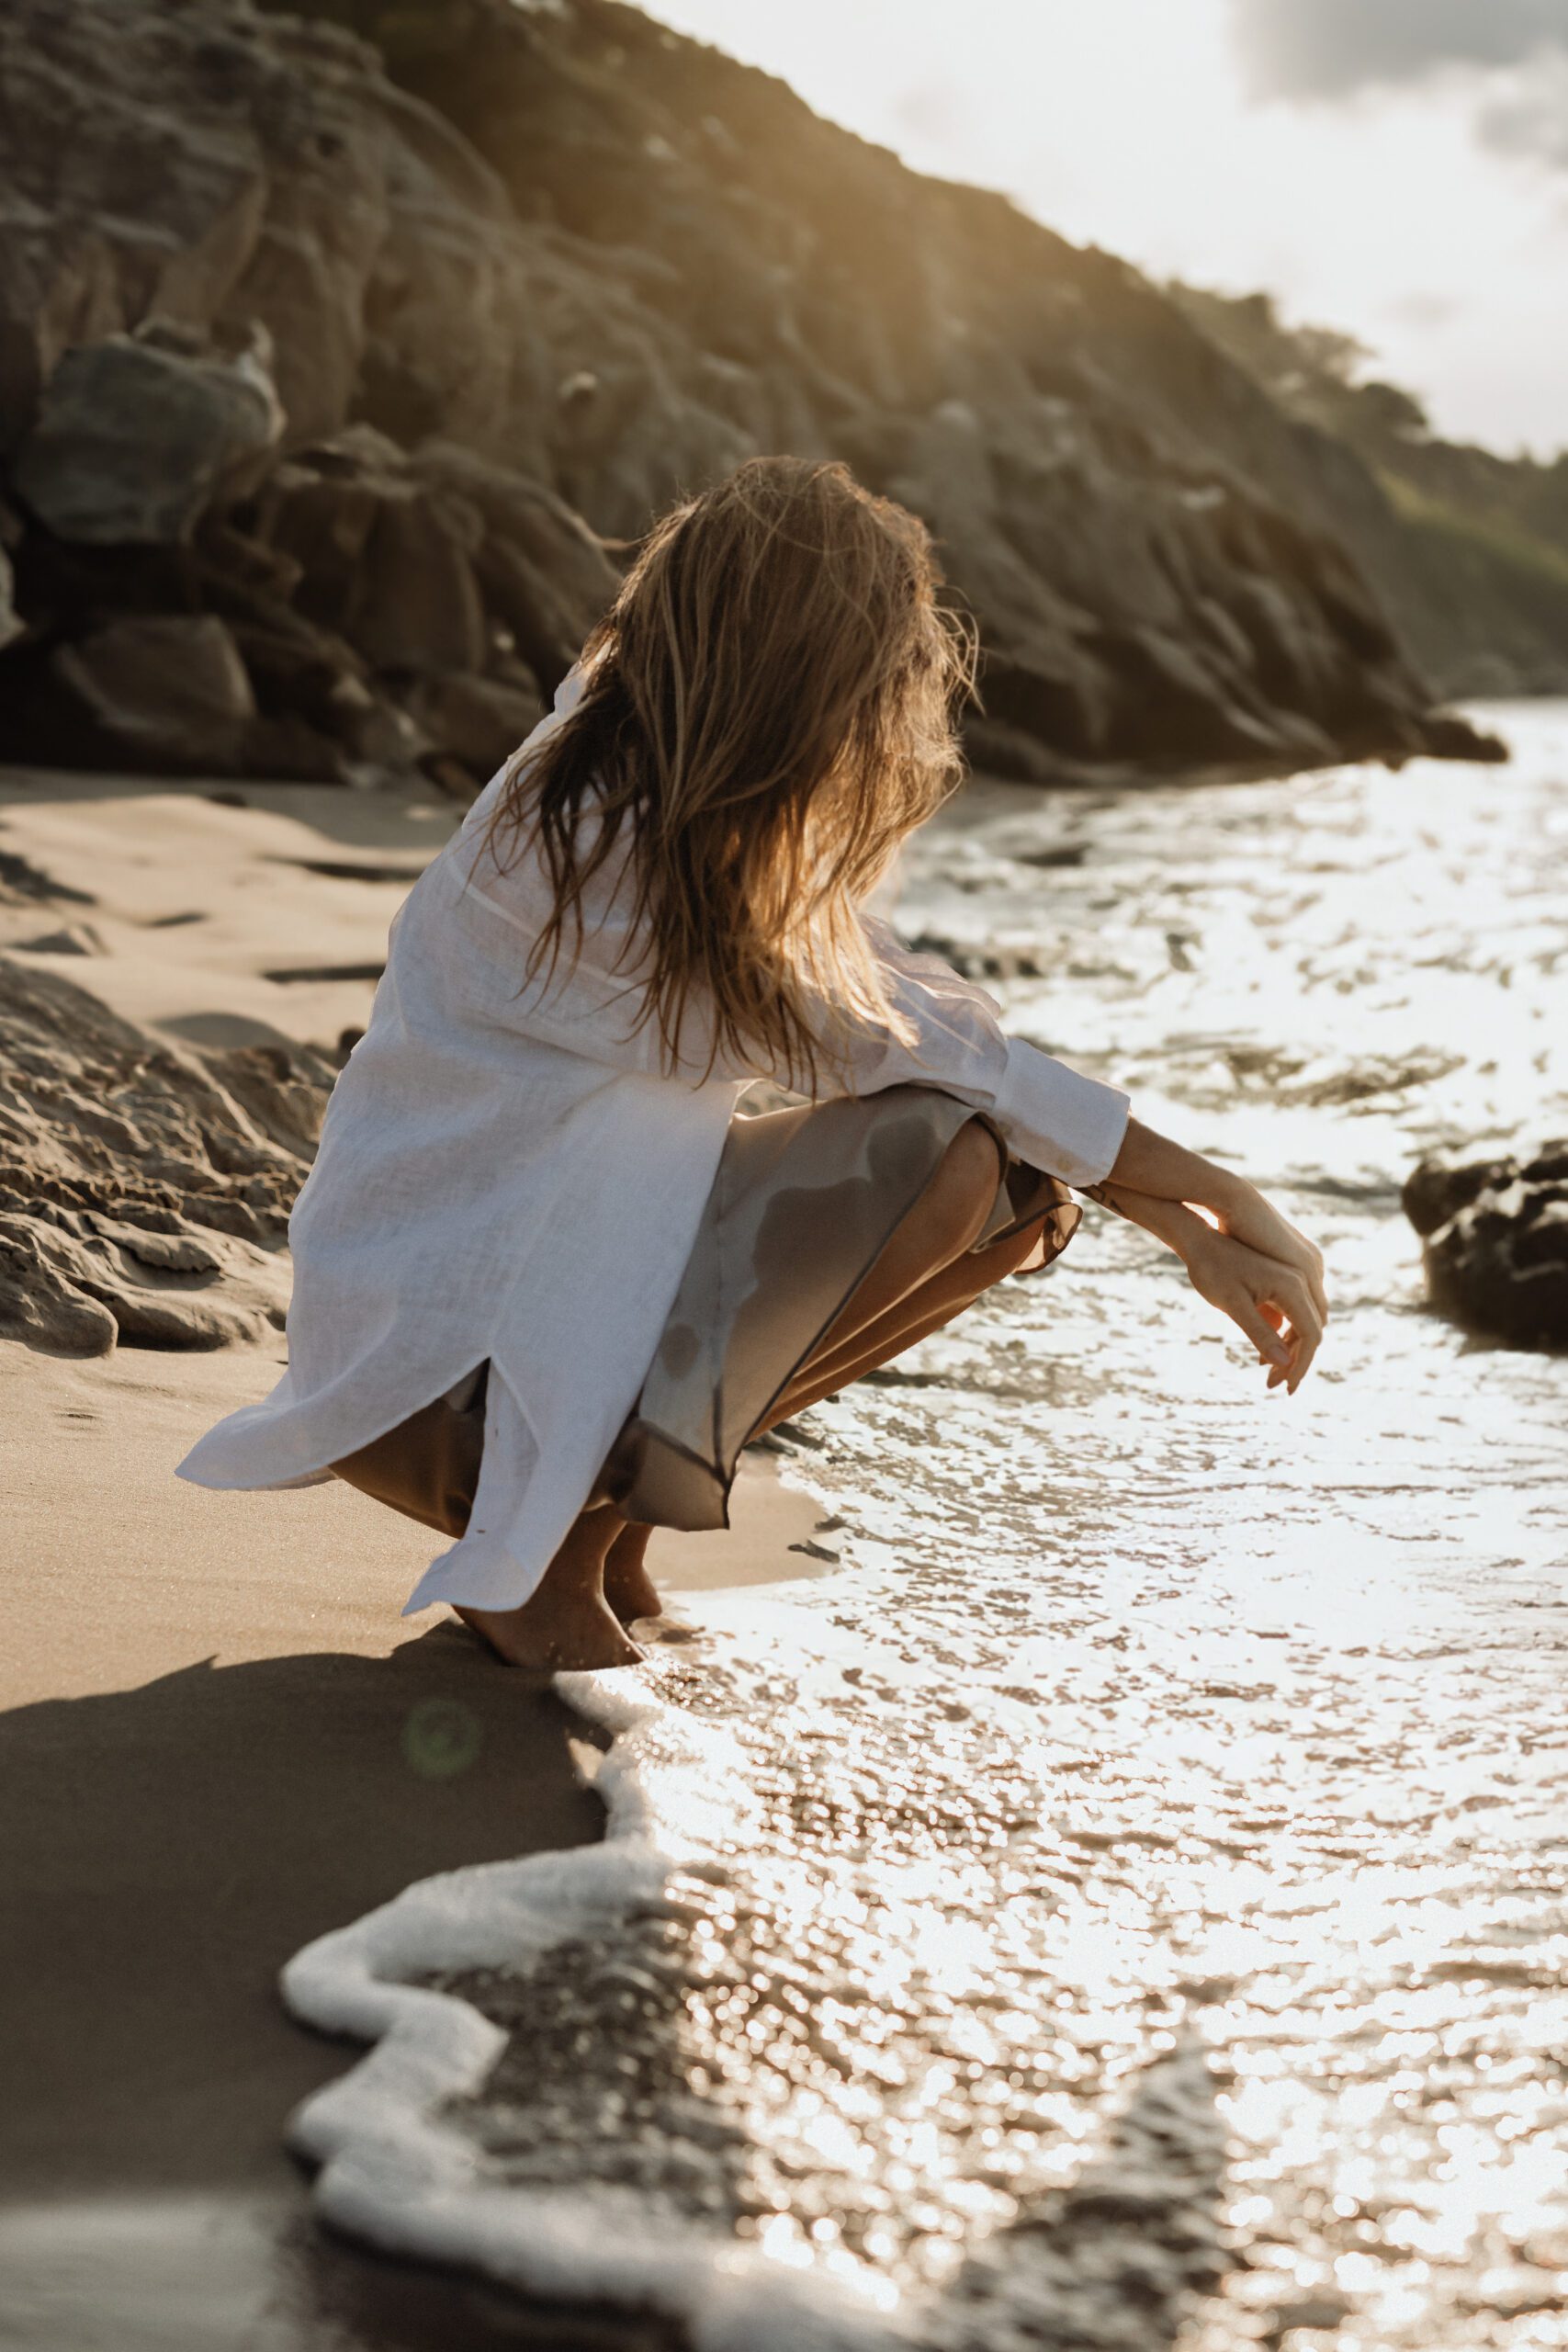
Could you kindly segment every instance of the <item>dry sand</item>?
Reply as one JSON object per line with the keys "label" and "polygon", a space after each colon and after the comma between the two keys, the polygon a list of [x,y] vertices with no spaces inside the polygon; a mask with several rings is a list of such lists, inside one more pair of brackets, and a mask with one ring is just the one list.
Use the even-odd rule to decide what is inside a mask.
{"label": "dry sand", "polygon": [[[425,1533],[337,1485],[271,1496],[211,1494],[176,1482],[173,1464],[208,1422],[270,1385],[282,1347],[66,1362],[0,1342],[0,1446],[5,1496],[0,1730],[4,2145],[0,2145],[0,2343],[54,2352],[302,2352],[350,2346],[653,2345],[661,2334],[592,2314],[527,2313],[466,2282],[389,2265],[318,2237],[281,2135],[293,2103],[344,2066],[347,2053],[295,2028],[276,1999],[277,1969],[299,1945],[436,1871],[597,1837],[602,1810],[574,1772],[569,1714],[483,1656],[452,1620],[401,1621],[397,1611],[432,1550]],[[362,977],[287,983],[269,971],[378,965],[388,920],[407,883],[319,873],[322,863],[413,871],[451,827],[447,810],[309,786],[245,789],[243,810],[208,801],[200,790],[14,775],[0,779],[0,848],[94,900],[62,910],[91,933],[62,968],[120,1012],[197,1043],[330,1036],[366,1019],[371,985]],[[660,1581],[690,1589],[801,1574],[816,1510],[759,1464],[745,1476],[730,1536],[657,1539]],[[0,947],[60,929],[61,903],[0,910]]]}

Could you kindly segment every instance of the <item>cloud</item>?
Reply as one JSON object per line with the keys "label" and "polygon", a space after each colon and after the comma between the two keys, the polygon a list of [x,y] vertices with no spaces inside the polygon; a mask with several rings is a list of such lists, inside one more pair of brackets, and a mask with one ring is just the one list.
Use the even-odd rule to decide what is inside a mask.
{"label": "cloud", "polygon": [[1509,83],[1488,98],[1477,117],[1476,130],[1483,144],[1497,153],[1536,160],[1562,171],[1568,171],[1568,52],[1567,49],[1537,59],[1528,73],[1510,77]]}
{"label": "cloud", "polygon": [[[1371,88],[1417,85],[1451,69],[1486,70],[1517,66],[1551,49],[1568,52],[1568,0],[1230,0],[1234,40],[1250,93],[1260,98],[1334,101]],[[1562,132],[1541,120],[1529,150],[1538,153],[1553,144],[1539,133],[1550,128],[1561,147]],[[1551,100],[1542,98],[1540,115],[1550,110]]]}

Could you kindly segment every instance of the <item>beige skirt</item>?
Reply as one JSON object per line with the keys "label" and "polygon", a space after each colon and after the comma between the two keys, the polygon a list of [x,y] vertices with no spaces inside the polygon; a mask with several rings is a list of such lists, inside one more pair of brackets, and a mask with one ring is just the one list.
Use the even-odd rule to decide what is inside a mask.
{"label": "beige skirt", "polygon": [[[1061,1182],[1010,1158],[991,1122],[938,1089],[901,1084],[880,1092],[734,1119],[679,1290],[641,1391],[588,1500],[609,1502],[628,1520],[696,1532],[727,1526],[728,1496],[741,1451],[810,1357],[926,1188],[959,1129],[978,1115],[998,1142],[1000,1180],[991,1213],[975,1251],[1038,1225],[1041,1247],[1029,1270],[1049,1263],[1070,1240],[1082,1213]],[[331,1465],[346,1482],[454,1538],[467,1529],[483,1445],[485,1368],[457,1391],[426,1406],[393,1430]]]}

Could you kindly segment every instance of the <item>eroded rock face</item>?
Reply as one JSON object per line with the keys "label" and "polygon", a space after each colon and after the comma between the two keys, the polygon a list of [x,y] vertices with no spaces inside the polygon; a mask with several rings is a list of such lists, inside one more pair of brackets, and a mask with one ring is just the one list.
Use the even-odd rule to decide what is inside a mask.
{"label": "eroded rock face", "polygon": [[[927,517],[988,650],[975,758],[1000,774],[1046,780],[1096,764],[1286,769],[1338,755],[1477,754],[1462,721],[1435,729],[1425,691],[1334,528],[1336,482],[1265,391],[1132,269],[1066,244],[995,197],[928,180],[815,117],[782,85],[608,0],[292,0],[276,15],[235,0],[13,0],[0,19],[7,174],[0,194],[0,458],[14,468],[28,527],[14,549],[23,632],[0,667],[15,757],[73,758],[60,705],[60,652],[124,615],[217,617],[230,631],[256,704],[232,757],[242,773],[333,777],[420,767],[461,791],[484,780],[500,734],[550,689],[615,588],[617,548],[672,497],[762,450],[834,457]],[[70,137],[72,203],[60,201],[59,146]]]}
{"label": "eroded rock face", "polygon": [[1568,1139],[1547,1145],[1532,1158],[1452,1164],[1430,1159],[1416,1169],[1404,1188],[1404,1208],[1423,1239],[1423,1254],[1432,1304],[1472,1329],[1522,1349],[1568,1349]]}
{"label": "eroded rock face", "polygon": [[228,353],[209,347],[204,334],[153,319],[130,334],[117,334],[67,350],[47,382],[37,423],[20,443],[11,470],[17,496],[57,537],[99,545],[174,544],[187,540],[208,506],[231,499],[261,477],[267,455],[281,439],[285,417],[270,374],[271,344],[263,329],[248,345]]}
{"label": "eroded rock face", "polygon": [[333,1069],[321,1054],[293,1046],[248,1047],[202,1060],[120,1019],[65,978],[0,957],[0,1333],[71,1354],[104,1354],[118,1343],[186,1349],[209,1349],[283,1328],[290,1283],[284,1240],[288,1211],[308,1168]]}

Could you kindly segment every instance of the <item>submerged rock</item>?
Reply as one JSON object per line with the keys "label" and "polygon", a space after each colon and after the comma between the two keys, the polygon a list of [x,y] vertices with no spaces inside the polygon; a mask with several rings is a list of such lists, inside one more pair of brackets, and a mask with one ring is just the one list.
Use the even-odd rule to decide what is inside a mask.
{"label": "submerged rock", "polygon": [[0,957],[0,1332],[70,1354],[105,1354],[118,1343],[206,1350],[283,1328],[290,1283],[284,1239],[289,1206],[307,1171],[333,1069],[321,1055],[291,1045],[243,1048],[204,1061],[112,1014],[96,999],[52,972]]}
{"label": "submerged rock", "polygon": [[1476,1331],[1522,1349],[1568,1349],[1568,1140],[1548,1144],[1533,1157],[1454,1164],[1428,1159],[1415,1170],[1403,1190],[1404,1211],[1421,1237],[1429,1293],[1434,1306]]}

